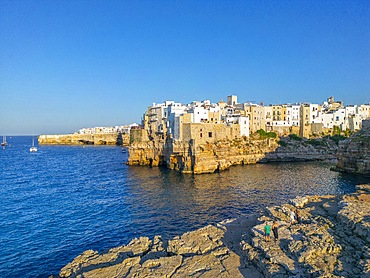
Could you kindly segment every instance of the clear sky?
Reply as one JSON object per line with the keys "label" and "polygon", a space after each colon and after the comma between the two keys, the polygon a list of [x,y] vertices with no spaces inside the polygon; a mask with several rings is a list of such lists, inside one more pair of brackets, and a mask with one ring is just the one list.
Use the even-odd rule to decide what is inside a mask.
{"label": "clear sky", "polygon": [[208,99],[215,103],[231,94],[238,95],[239,102],[253,101],[267,105],[300,102],[321,103],[332,95],[346,105],[370,103],[370,1],[259,1],[178,1],[174,0],[166,1],[116,1],[0,0],[0,134],[49,134],[74,132],[83,127],[122,125],[140,121],[142,115],[150,104],[171,100],[184,103]]}

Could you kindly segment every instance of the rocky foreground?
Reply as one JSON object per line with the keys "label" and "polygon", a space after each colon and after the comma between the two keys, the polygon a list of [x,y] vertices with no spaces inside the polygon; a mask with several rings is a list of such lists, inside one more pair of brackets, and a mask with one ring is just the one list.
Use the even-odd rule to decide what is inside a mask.
{"label": "rocky foreground", "polygon": [[[370,277],[370,185],[359,185],[356,193],[340,196],[313,196],[295,199],[289,204],[268,208],[261,215],[225,221],[214,226],[210,225],[195,231],[167,240],[157,235],[153,240],[143,236],[133,240],[127,245],[114,248],[102,253],[91,250],[85,251],[62,269],[57,277],[234,277]],[[276,242],[272,237],[270,241],[265,240],[263,231],[265,220],[271,224],[272,220],[278,221],[279,229],[279,238]],[[301,224],[289,224],[289,211],[298,208],[301,216]]]}

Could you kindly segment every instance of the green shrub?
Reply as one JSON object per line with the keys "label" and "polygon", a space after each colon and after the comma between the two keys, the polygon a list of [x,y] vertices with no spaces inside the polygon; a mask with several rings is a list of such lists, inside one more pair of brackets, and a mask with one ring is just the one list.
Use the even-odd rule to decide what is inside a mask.
{"label": "green shrub", "polygon": [[287,145],[287,143],[285,141],[279,140],[278,143],[280,145],[283,147],[286,147]]}
{"label": "green shrub", "polygon": [[266,134],[268,138],[276,138],[277,136],[278,135],[274,132],[269,132]]}
{"label": "green shrub", "polygon": [[341,130],[339,126],[333,126],[333,131],[332,132],[333,136],[338,135],[342,134],[341,133]]}
{"label": "green shrub", "polygon": [[291,134],[289,135],[290,139],[300,141],[303,139],[301,137],[295,134]]}
{"label": "green shrub", "polygon": [[307,143],[312,145],[315,146],[325,145],[323,141],[322,140],[312,139],[310,140],[308,140]]}
{"label": "green shrub", "polygon": [[278,135],[274,132],[266,132],[265,130],[261,129],[256,132],[259,134],[261,139],[270,138],[276,138],[277,136]]}
{"label": "green shrub", "polygon": [[346,137],[350,137],[348,136],[352,135],[353,132],[351,130],[347,129],[346,128],[345,135]]}
{"label": "green shrub", "polygon": [[261,136],[266,136],[266,134],[267,134],[265,130],[261,129],[256,132]]}
{"label": "green shrub", "polygon": [[338,144],[338,142],[346,139],[346,137],[342,135],[337,134],[333,136],[328,137],[337,144]]}

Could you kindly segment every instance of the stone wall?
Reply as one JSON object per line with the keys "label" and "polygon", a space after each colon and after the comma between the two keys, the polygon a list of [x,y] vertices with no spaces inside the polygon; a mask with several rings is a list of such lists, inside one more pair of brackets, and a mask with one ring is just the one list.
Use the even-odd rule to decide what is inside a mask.
{"label": "stone wall", "polygon": [[148,133],[147,130],[138,128],[139,129],[131,129],[130,134],[130,144],[134,143],[145,142],[149,141]]}
{"label": "stone wall", "polygon": [[122,135],[117,133],[103,134],[75,134],[48,135],[40,135],[38,138],[38,143],[41,145],[49,144],[62,145],[81,145],[85,144],[98,145],[129,145],[129,135],[125,134]]}
{"label": "stone wall", "polygon": [[362,130],[356,133],[349,138],[339,143],[339,146],[337,154],[338,160],[337,168],[339,171],[343,171],[357,174],[361,174],[366,176],[370,176],[370,119],[362,122]]}
{"label": "stone wall", "polygon": [[182,141],[188,142],[194,138],[199,144],[203,144],[211,142],[216,142],[220,140],[228,139],[232,139],[236,137],[240,136],[240,125],[225,126],[225,124],[201,123],[184,123],[182,126]]}

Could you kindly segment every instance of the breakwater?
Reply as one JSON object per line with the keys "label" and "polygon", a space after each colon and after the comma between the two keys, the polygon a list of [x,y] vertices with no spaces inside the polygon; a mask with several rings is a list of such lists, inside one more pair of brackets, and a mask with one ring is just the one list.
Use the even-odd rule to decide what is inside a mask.
{"label": "breakwater", "polygon": [[[202,275],[206,277],[289,277],[293,276],[304,277],[334,276],[343,277],[364,277],[370,274],[370,190],[370,185],[359,185],[355,193],[343,195],[309,196],[292,200],[291,203],[271,207],[253,216],[224,221],[214,226],[210,225],[168,240],[156,235],[152,240],[147,237],[136,238],[126,245],[110,249],[101,253],[91,250],[85,251],[64,267],[56,277],[123,277],[184,277]],[[277,222],[279,234],[278,240],[267,240],[264,235],[265,222],[271,225],[273,220]],[[300,223],[289,224],[289,212],[299,210],[300,216]]]}
{"label": "breakwater", "polygon": [[38,143],[42,145],[48,145],[46,144],[57,145],[100,145],[122,145],[127,146],[129,143],[129,135],[125,134],[115,133],[105,133],[85,134],[81,134],[75,133],[73,134],[47,135],[40,135],[38,138]]}

